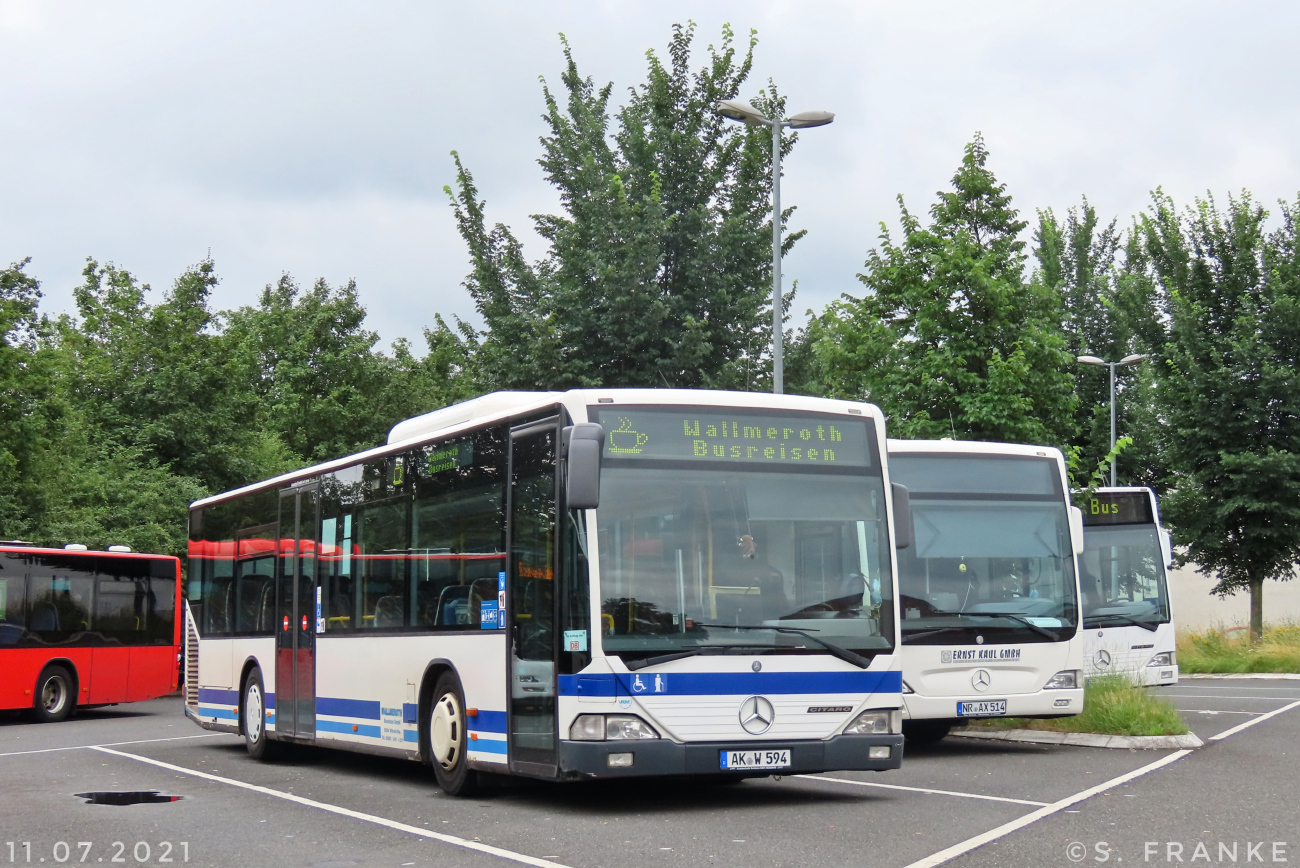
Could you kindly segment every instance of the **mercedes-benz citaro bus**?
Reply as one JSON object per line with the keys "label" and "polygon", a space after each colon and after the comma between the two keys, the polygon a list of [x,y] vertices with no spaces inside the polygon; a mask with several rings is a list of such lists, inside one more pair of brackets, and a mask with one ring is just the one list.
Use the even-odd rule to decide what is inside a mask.
{"label": "mercedes-benz citaro bus", "polygon": [[1082,547],[1082,515],[1070,504],[1065,462],[1059,450],[1047,447],[959,441],[888,441],[891,479],[909,492],[914,544],[898,553],[905,713],[904,732],[911,743],[935,742],[970,719],[997,717],[1059,717],[1080,714],[1083,705],[1082,644],[1076,554]]}
{"label": "mercedes-benz citaro bus", "polygon": [[896,654],[894,536],[882,414],[868,404],[801,397],[702,391],[598,389],[557,393],[494,393],[397,424],[387,445],[196,502],[192,507],[188,593],[188,717],[206,729],[242,733],[253,757],[267,757],[289,743],[314,744],[430,762],[440,786],[452,795],[472,792],[481,773],[505,773],[554,780],[669,775],[731,778],[847,769],[887,770],[901,765],[901,676]]}
{"label": "mercedes-benz citaro bus", "polygon": [[63,548],[44,548],[16,541],[0,543],[0,709],[26,709],[38,722],[60,722],[83,708],[157,699],[177,690],[180,626],[176,614],[180,599],[180,560],[172,556],[133,553],[127,546],[111,546],[108,551],[92,551],[75,542]]}
{"label": "mercedes-benz citaro bus", "polygon": [[1177,684],[1176,637],[1165,569],[1172,559],[1169,534],[1160,527],[1157,499],[1152,489],[1139,487],[1102,488],[1089,495],[1084,509],[1085,549],[1080,559],[1085,635],[1084,649],[1085,671],[1089,677],[1121,673],[1140,686]]}

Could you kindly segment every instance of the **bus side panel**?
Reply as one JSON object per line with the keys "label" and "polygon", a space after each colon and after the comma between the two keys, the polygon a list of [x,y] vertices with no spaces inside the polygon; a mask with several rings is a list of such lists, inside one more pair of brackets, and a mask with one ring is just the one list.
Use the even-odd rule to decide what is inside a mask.
{"label": "bus side panel", "polygon": [[484,631],[480,634],[397,636],[319,636],[317,642],[316,729],[318,741],[339,741],[412,751],[418,750],[419,718],[417,704],[424,673],[433,660],[447,660],[455,667],[464,691],[466,708],[479,711],[466,722],[471,736],[470,760],[505,764],[505,713],[506,709],[505,638],[503,631]]}
{"label": "bus side panel", "polygon": [[163,696],[177,690],[177,650],[170,646],[142,646],[131,648],[126,695],[126,701],[145,701]]}
{"label": "bus side panel", "polygon": [[46,663],[52,659],[65,660],[71,663],[79,686],[78,704],[86,704],[92,680],[91,648],[44,648],[17,648],[0,651],[0,672],[4,673],[0,680],[0,709],[27,709],[33,706],[36,681]]}
{"label": "bus side panel", "polygon": [[[91,679],[88,703],[93,704],[118,703],[127,701],[129,666],[132,648],[124,647],[101,647],[92,649],[93,678]],[[87,695],[83,690],[82,697]]]}

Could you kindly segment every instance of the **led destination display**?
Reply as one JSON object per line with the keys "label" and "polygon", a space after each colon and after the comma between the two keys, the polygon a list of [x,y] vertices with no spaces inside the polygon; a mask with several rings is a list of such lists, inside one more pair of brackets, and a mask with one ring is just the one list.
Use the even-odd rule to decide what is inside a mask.
{"label": "led destination display", "polygon": [[1098,492],[1089,496],[1083,510],[1086,525],[1150,524],[1154,522],[1149,495],[1144,491],[1139,492]]}
{"label": "led destination display", "polygon": [[608,459],[645,459],[713,462],[864,467],[872,465],[866,420],[819,414],[777,414],[691,407],[679,408],[593,408],[593,417],[603,425],[606,433],[604,456]]}

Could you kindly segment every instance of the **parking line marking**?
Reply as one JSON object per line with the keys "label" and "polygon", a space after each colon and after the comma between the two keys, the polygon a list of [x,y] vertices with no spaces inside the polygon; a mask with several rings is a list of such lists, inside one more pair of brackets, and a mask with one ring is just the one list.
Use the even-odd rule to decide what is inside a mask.
{"label": "parking line marking", "polygon": [[801,774],[794,777],[817,781],[824,781],[869,787],[968,798],[1043,807],[1050,803],[1035,801],[956,791],[952,791],[861,781],[813,775]]}
{"label": "parking line marking", "polygon": [[1230,696],[1210,694],[1196,694],[1166,693],[1160,695],[1166,698],[1204,698],[1225,699],[1259,701],[1269,701],[1284,702],[1294,699],[1290,696],[1285,697],[1245,696]]}
{"label": "parking line marking", "polygon": [[94,745],[79,745],[56,748],[0,753],[0,757],[15,756],[87,749],[96,749],[102,747],[122,746],[136,744],[146,744],[171,741],[210,738],[229,734],[225,733],[205,733],[197,735],[156,739],[137,740]]}
{"label": "parking line marking", "polygon": [[343,816],[371,823],[424,838],[483,853],[507,860],[540,868],[570,868],[560,863],[528,855],[410,825],[374,815],[364,813],[261,786],[192,769],[150,758],[114,750],[101,746],[94,746],[90,748],[103,753],[153,765],[183,774],[233,786]]}
{"label": "parking line marking", "polygon": [[1200,709],[1180,708],[1176,707],[1176,710],[1180,712],[1209,714],[1213,715],[1222,714],[1259,715],[1264,713],[1262,712],[1239,711],[1233,710],[1222,710]]}
{"label": "parking line marking", "polygon": [[1193,750],[1180,750],[1133,771],[1072,795],[976,836],[910,864],[905,868],[932,868],[973,850],[985,844],[1054,814],[1077,803],[1177,761],[1193,753]]}
{"label": "parking line marking", "polygon": [[1249,721],[1244,722],[1221,733],[1210,737],[1209,741],[1218,741],[1235,734],[1251,726],[1295,708],[1300,707],[1300,701],[1295,701],[1286,706],[1260,715]]}

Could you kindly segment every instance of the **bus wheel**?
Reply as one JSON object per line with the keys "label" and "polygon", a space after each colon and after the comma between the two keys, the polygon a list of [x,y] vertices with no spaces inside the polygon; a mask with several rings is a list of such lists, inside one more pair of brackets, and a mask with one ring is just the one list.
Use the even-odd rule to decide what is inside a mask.
{"label": "bus wheel", "polygon": [[468,767],[467,749],[468,735],[466,728],[463,697],[458,680],[453,673],[445,673],[438,678],[433,694],[435,698],[430,716],[429,729],[430,759],[439,786],[446,794],[454,796],[472,796],[478,789],[478,774]]}
{"label": "bus wheel", "polygon": [[266,715],[265,692],[259,669],[254,669],[247,680],[244,690],[242,711],[245,743],[249,755],[255,759],[267,761],[275,759],[281,754],[283,745],[279,742],[270,739],[266,730]]}
{"label": "bus wheel", "polygon": [[927,745],[937,743],[948,735],[951,729],[950,724],[927,721],[903,721],[903,731],[906,741],[914,745]]}
{"label": "bus wheel", "polygon": [[33,712],[38,722],[57,722],[68,718],[75,705],[75,696],[72,677],[66,668],[57,665],[46,668],[38,679],[34,693]]}

